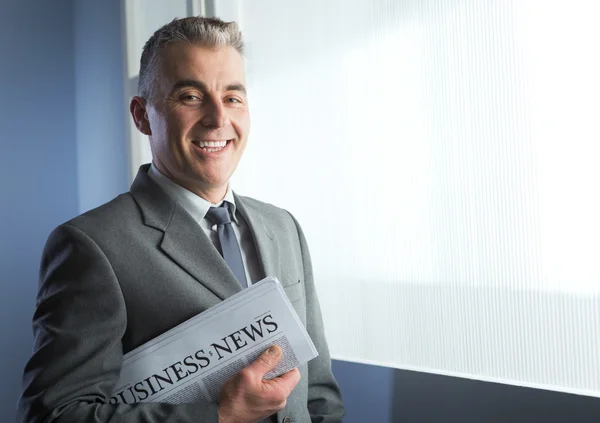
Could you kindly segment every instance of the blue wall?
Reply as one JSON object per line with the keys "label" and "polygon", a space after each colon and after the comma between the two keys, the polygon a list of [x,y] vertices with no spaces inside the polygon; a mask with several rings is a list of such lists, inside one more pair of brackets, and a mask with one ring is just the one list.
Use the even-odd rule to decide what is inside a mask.
{"label": "blue wall", "polygon": [[78,150],[79,210],[83,212],[106,202],[118,194],[128,189],[128,151],[124,140],[128,110],[125,97],[123,79],[125,74],[121,30],[121,2],[117,0],[76,0],[74,13],[75,41],[76,135]]}
{"label": "blue wall", "polygon": [[[391,422],[393,406],[394,369],[383,367],[334,360],[332,366],[334,374],[340,386],[346,411],[345,423],[384,423]],[[406,422],[413,422],[418,420],[406,420]]]}
{"label": "blue wall", "polygon": [[391,422],[448,423],[600,423],[600,399],[551,391],[521,387],[439,375],[338,361],[333,361],[333,368],[341,387],[347,411],[346,423],[386,423]]}
{"label": "blue wall", "polygon": [[0,324],[1,328],[0,371],[2,382],[0,386],[0,422],[14,421],[15,404],[19,394],[21,373],[32,346],[31,318],[37,290],[37,277],[41,251],[47,236],[54,226],[78,213],[76,144],[75,135],[74,38],[72,22],[72,0],[55,0],[51,2],[36,2],[35,6],[23,0],[4,0],[0,7],[0,180],[2,184],[2,197],[0,201],[0,257],[1,291]]}
{"label": "blue wall", "polygon": [[20,0],[4,0],[0,8],[0,177],[2,183],[2,198],[0,202],[0,269],[2,289],[0,319],[2,341],[0,349],[0,422],[14,421],[15,406],[21,387],[21,374],[32,347],[31,320],[36,296],[39,261],[46,238],[54,227],[81,212],[104,202],[127,189],[128,182],[123,81],[123,55],[121,43],[121,5],[119,0],[57,0],[32,3]]}

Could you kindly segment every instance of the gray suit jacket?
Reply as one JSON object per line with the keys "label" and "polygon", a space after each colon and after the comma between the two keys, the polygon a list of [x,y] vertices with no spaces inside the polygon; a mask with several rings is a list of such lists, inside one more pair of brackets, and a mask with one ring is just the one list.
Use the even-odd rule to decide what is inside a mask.
{"label": "gray suit jacket", "polygon": [[[18,420],[25,422],[218,422],[217,405],[202,402],[183,404],[146,403],[130,405],[112,405],[108,403],[118,378],[124,354],[239,291],[241,286],[205,233],[187,212],[163,192],[146,174],[149,165],[144,165],[140,170],[129,192],[58,227],[49,237],[42,257],[39,292],[33,322],[34,350],[24,372],[24,389],[18,405]],[[318,302],[315,291],[310,258],[304,236],[295,219],[286,211],[249,198],[235,196],[236,205],[251,229],[264,274],[278,277],[319,352],[319,356],[299,368],[302,378],[288,399],[287,405],[277,416],[278,421],[315,422],[340,422],[344,412],[338,387],[333,375]]]}

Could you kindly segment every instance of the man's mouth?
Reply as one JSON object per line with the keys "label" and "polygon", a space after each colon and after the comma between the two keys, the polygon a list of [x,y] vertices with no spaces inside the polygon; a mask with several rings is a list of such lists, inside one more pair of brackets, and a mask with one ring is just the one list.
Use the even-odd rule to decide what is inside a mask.
{"label": "man's mouth", "polygon": [[217,152],[223,150],[231,140],[218,140],[210,141],[193,141],[193,145],[194,144],[199,147],[203,150],[207,152]]}

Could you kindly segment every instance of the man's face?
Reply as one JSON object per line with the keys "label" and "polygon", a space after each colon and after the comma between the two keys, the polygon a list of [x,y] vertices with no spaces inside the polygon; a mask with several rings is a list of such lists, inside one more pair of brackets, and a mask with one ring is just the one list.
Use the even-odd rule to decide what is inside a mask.
{"label": "man's face", "polygon": [[150,132],[149,136],[155,165],[170,178],[180,185],[212,202],[220,201],[225,194],[228,181],[235,170],[245,148],[250,126],[250,121],[245,86],[244,64],[241,55],[232,47],[213,49],[184,44],[177,44],[164,48],[161,53],[162,71],[159,77],[154,101],[146,107]]}

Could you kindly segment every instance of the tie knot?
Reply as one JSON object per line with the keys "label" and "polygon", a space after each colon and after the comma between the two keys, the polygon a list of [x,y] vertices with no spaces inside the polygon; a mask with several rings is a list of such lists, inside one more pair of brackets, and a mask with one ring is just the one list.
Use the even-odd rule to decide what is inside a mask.
{"label": "tie knot", "polygon": [[226,202],[222,202],[224,203],[219,207],[210,207],[209,211],[207,212],[206,217],[212,224],[220,225],[224,224],[231,223],[228,206]]}

